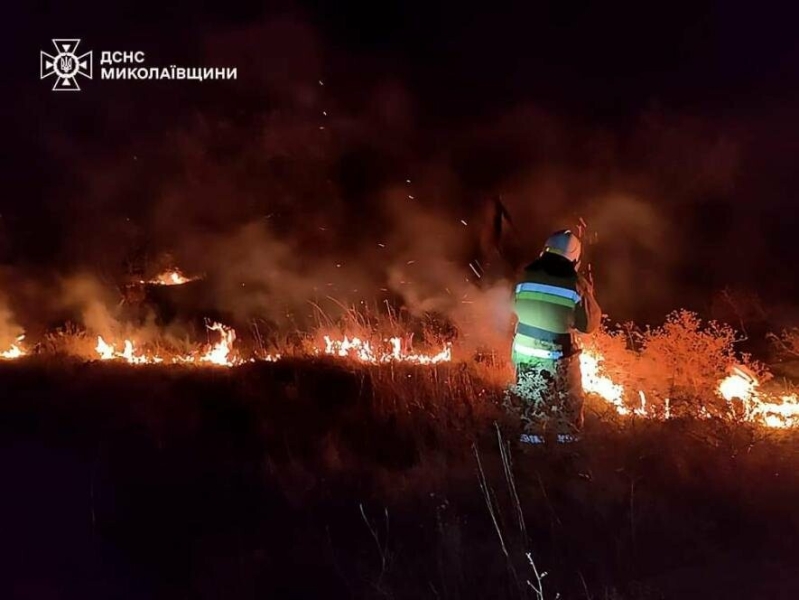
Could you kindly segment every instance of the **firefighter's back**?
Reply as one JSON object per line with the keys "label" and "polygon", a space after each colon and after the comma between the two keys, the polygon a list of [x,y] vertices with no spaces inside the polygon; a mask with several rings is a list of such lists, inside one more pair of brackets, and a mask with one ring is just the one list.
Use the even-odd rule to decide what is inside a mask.
{"label": "firefighter's back", "polygon": [[527,266],[518,281],[515,291],[515,310],[518,320],[513,354],[522,354],[528,351],[532,358],[559,358],[572,353],[571,331],[574,325],[575,309],[581,298],[577,290],[578,278],[573,264],[564,258],[555,254],[545,253],[533,263]]}

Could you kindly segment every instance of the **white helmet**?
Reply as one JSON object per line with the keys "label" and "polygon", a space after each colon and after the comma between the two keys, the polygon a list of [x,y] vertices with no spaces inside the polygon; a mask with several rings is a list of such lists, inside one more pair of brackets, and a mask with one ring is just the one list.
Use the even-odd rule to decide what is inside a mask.
{"label": "white helmet", "polygon": [[578,237],[569,230],[562,230],[554,233],[547,239],[543,252],[548,252],[560,255],[574,263],[579,261],[581,254],[581,243]]}

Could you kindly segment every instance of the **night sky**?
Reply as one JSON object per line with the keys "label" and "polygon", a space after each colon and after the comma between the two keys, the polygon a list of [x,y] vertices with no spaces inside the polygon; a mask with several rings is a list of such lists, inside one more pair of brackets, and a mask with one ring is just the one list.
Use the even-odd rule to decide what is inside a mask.
{"label": "night sky", "polygon": [[[480,237],[476,219],[485,201],[500,194],[513,216],[524,254],[534,255],[547,232],[583,216],[598,234],[591,251],[600,299],[614,316],[650,318],[677,306],[706,307],[714,293],[726,285],[754,290],[770,301],[788,304],[799,289],[794,272],[799,250],[794,240],[799,179],[794,163],[799,152],[799,42],[793,17],[784,10],[725,2],[519,3],[410,2],[395,3],[337,2],[223,3],[211,8],[193,3],[34,3],[8,8],[4,38],[5,188],[0,200],[0,261],[10,281],[36,273],[90,269],[109,274],[136,251],[171,251],[186,263],[212,269],[195,255],[205,235],[224,235],[257,220],[271,219],[275,238],[308,251],[307,261],[364,260],[364,249],[392,237],[412,257],[416,238],[439,235],[434,224],[412,226],[405,222],[430,209],[445,223],[474,222],[464,236]],[[145,50],[149,66],[235,66],[239,71],[235,82],[115,82],[98,80],[100,50]],[[38,55],[56,37],[81,37],[84,50],[95,50],[95,77],[77,94],[52,93],[51,82],[38,80]],[[448,258],[467,258],[466,240]],[[411,194],[418,203],[396,205]]]}

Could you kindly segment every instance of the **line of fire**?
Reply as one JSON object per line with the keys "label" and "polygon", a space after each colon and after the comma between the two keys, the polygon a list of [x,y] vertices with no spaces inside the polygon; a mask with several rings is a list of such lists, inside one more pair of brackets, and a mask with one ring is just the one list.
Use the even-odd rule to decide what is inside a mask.
{"label": "line of fire", "polygon": [[[106,335],[72,323],[44,333],[45,340],[32,340],[21,333],[0,352],[0,359],[8,361],[41,358],[54,353],[64,353],[85,361],[117,361],[131,365],[234,367],[247,363],[327,357],[370,365],[409,364],[425,370],[446,363],[490,362],[498,372],[508,374],[513,318],[507,324],[508,335],[493,347],[461,348],[459,337],[469,333],[448,327],[428,328],[420,343],[413,344],[414,333],[411,321],[402,319],[403,307],[384,299],[371,316],[362,306],[345,306],[332,297],[327,298],[344,310],[335,322],[315,303],[308,301],[322,316],[314,327],[293,341],[269,339],[255,321],[248,324],[249,343],[241,344],[242,335],[231,325],[220,322],[214,308],[206,308],[215,315],[201,314],[205,342],[171,343],[165,328],[152,327],[153,317],[163,325],[177,316],[186,298],[202,296],[205,274],[187,274],[174,264],[149,275],[146,260],[128,264],[128,275],[119,285],[119,305],[132,322],[116,324],[126,334]],[[684,311],[672,313],[663,328],[648,331],[649,339],[636,343],[618,327],[609,327],[608,320],[598,333],[579,335],[579,364],[583,391],[603,402],[616,416],[664,420],[687,415],[700,418],[712,417],[753,422],[769,428],[789,428],[799,424],[799,396],[788,387],[760,385],[773,378],[767,367],[734,350],[737,333],[714,322],[703,325],[696,315]],[[517,269],[516,234],[510,214],[498,197],[487,203],[478,230],[476,255],[463,268],[464,280],[477,298],[486,286],[507,286],[507,275]],[[722,357],[721,362],[709,360],[694,373],[682,376],[700,380],[705,389],[686,406],[680,372],[690,370],[690,356],[680,356],[680,352],[692,353],[703,343]],[[670,357],[652,355],[658,343],[669,343],[669,336],[686,338],[686,349],[673,348]],[[499,313],[511,316],[512,290],[508,287]],[[587,225],[581,218],[576,226],[584,235]],[[460,302],[472,304],[467,291]]]}

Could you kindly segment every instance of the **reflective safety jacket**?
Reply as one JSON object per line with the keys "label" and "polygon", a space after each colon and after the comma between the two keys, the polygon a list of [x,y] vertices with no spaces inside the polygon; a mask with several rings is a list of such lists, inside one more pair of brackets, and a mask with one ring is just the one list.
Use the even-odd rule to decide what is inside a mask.
{"label": "reflective safety jacket", "polygon": [[580,275],[574,272],[554,275],[542,270],[528,267],[515,289],[515,311],[518,318],[513,345],[513,360],[516,364],[541,360],[554,361],[573,355],[577,349],[573,336],[574,330],[586,333],[592,332],[600,325],[601,311],[593,295],[592,285]]}

